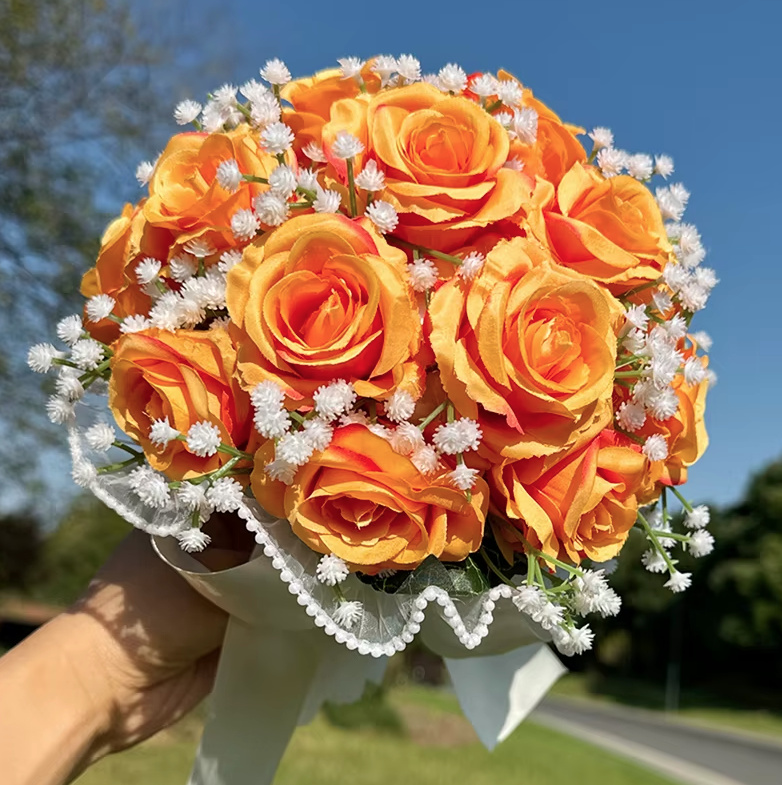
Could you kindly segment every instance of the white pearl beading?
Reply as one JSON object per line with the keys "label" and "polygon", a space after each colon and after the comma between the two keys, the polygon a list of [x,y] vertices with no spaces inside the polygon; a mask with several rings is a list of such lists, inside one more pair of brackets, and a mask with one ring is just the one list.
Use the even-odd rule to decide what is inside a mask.
{"label": "white pearl beading", "polygon": [[[356,631],[334,621],[334,612],[339,604],[334,591],[317,580],[315,572],[320,555],[311,551],[287,529],[290,536],[284,545],[273,535],[283,533],[282,522],[269,516],[254,500],[245,499],[237,511],[290,592],[314,624],[347,648],[372,657],[390,656],[405,649],[420,631],[429,605],[433,604],[461,644],[468,650],[477,648],[489,632],[497,602],[510,599],[515,591],[510,585],[500,585],[474,596],[453,598],[441,587],[430,585],[416,595],[385,594],[357,581],[342,583],[342,589],[349,599],[363,600],[361,626],[370,632]],[[190,512],[180,508],[174,498],[163,508],[145,507],[133,492],[128,479],[131,469],[114,473],[96,474],[90,449],[83,437],[84,431],[98,419],[99,414],[89,423],[69,423],[69,444],[74,471],[80,470],[87,479],[81,484],[132,525],[154,536],[172,536],[190,524]],[[386,605],[376,615],[367,609],[367,598],[374,598],[378,605]],[[88,411],[95,416],[95,408],[79,404],[80,414]]]}

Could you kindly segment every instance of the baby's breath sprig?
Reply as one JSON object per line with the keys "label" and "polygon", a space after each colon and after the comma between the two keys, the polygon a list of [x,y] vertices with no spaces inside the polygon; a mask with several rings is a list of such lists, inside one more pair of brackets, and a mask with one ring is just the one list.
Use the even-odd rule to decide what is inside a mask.
{"label": "baby's breath sprig", "polygon": [[[660,500],[660,507],[646,514],[639,511],[637,524],[647,537],[651,547],[643,556],[642,561],[647,570],[654,572],[668,572],[670,578],[664,585],[674,592],[681,592],[688,588],[691,582],[691,573],[681,573],[676,566],[678,562],[668,553],[677,543],[693,557],[700,558],[712,552],[714,545],[714,537],[704,529],[709,524],[709,509],[704,505],[693,507],[674,486],[663,488]],[[686,513],[683,523],[690,531],[686,533],[672,531],[672,518],[668,511],[667,492],[670,489],[682,504]]]}
{"label": "baby's breath sprig", "polygon": [[350,217],[354,218],[358,214],[356,192],[356,185],[354,173],[355,158],[364,151],[364,145],[360,140],[346,131],[342,130],[338,134],[331,148],[332,154],[339,159],[344,160],[346,164],[347,174]]}
{"label": "baby's breath sprig", "polygon": [[[676,570],[675,566],[676,562],[672,559],[663,545],[664,540],[668,537],[668,533],[665,528],[654,529],[643,513],[639,511],[637,519],[642,529],[655,550],[664,563],[670,573],[673,574]],[[667,526],[669,522],[663,519],[663,526]]]}
{"label": "baby's breath sprig", "polygon": [[363,604],[357,601],[349,601],[342,589],[341,585],[349,576],[350,570],[346,562],[335,554],[326,554],[320,560],[316,569],[316,579],[322,584],[331,588],[337,600],[337,604],[333,616],[335,622],[348,628],[354,626],[361,618],[363,614]]}
{"label": "baby's breath sprig", "polygon": [[[515,587],[511,599],[518,609],[551,633],[553,641],[560,653],[570,656],[591,648],[594,635],[588,625],[577,627],[577,618],[592,613],[608,616],[617,614],[622,604],[617,594],[608,586],[604,569],[594,570],[566,563],[534,547],[521,532],[504,519],[494,518],[495,522],[506,530],[523,545],[526,561],[526,577],[521,585],[507,578],[483,550],[481,553],[490,570],[505,583]],[[542,563],[548,563],[559,570],[544,571]]]}

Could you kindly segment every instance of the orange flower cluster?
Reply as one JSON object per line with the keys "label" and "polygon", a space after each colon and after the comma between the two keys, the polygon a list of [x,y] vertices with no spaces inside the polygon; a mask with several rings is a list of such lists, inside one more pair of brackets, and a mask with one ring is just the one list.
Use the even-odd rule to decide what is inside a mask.
{"label": "orange flower cluster", "polygon": [[590,154],[578,139],[584,130],[566,123],[508,73],[467,75],[453,65],[427,81],[406,67],[390,72],[381,58],[293,81],[249,82],[239,96],[226,87],[192,118],[197,130],[175,135],[148,173],[148,195],[127,207],[106,231],[95,267],[84,276],[85,330],[110,350],[110,406],[120,427],[141,446],[150,465],[180,483],[223,472],[229,461],[249,478],[249,491],[315,552],[334,555],[363,573],[413,569],[428,557],[460,562],[491,539],[510,563],[521,554],[573,564],[607,561],[621,550],[641,505],[654,501],[664,486],[680,484],[707,444],[702,417],[710,372],[688,323],[714,283],[699,265],[697,233],[679,220],[688,195],[680,185],[650,191],[650,177],[669,174],[669,160],[623,154],[596,128]]}

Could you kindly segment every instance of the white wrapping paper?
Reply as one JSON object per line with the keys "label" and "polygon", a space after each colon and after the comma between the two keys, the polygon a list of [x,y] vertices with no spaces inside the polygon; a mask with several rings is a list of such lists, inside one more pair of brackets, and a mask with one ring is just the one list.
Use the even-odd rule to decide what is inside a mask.
{"label": "white wrapping paper", "polygon": [[[360,698],[367,681],[381,682],[388,657],[365,656],[340,644],[316,627],[260,548],[247,564],[214,573],[180,550],[173,538],[154,538],[158,553],[204,596],[231,614],[205,729],[189,784],[194,785],[269,785],[296,726],[309,721],[324,701],[351,702]],[[484,744],[491,748],[508,736],[566,669],[539,639],[537,634],[508,600],[497,604],[489,631],[478,649],[467,650],[454,634],[452,624],[439,612],[430,610],[421,626],[421,638],[434,652],[443,655],[461,706]]]}

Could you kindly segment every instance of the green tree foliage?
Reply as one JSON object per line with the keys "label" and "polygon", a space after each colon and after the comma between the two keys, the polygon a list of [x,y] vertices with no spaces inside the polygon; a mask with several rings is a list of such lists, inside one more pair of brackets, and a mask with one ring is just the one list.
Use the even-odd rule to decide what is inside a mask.
{"label": "green tree foliage", "polygon": [[103,227],[125,200],[135,201],[141,195],[132,174],[140,160],[153,159],[174,127],[170,112],[181,94],[179,79],[197,89],[191,70],[205,68],[204,58],[194,44],[193,24],[207,26],[211,42],[219,46],[219,23],[186,13],[183,0],[159,5],[150,0],[4,0],[0,5],[0,331],[17,339],[0,353],[0,398],[5,402],[0,422],[0,493],[5,503],[13,485],[29,481],[38,467],[33,460],[19,461],[20,454],[35,455],[45,438],[56,443],[62,434],[49,426],[42,412],[41,379],[27,370],[24,360],[29,344],[52,338],[55,320],[80,309],[79,287],[81,275],[93,264]]}
{"label": "green tree foliage", "polygon": [[[159,97],[148,85],[149,68],[160,61],[160,55],[135,30],[127,4],[118,0],[11,0],[0,5],[0,277],[0,315],[5,327],[22,325],[31,338],[48,325],[51,314],[72,305],[81,274],[92,260],[106,215],[95,204],[101,184],[110,186],[121,158],[151,145],[149,111],[160,110]],[[4,356],[5,383],[13,357]]]}
{"label": "green tree foliage", "polygon": [[782,648],[782,459],[772,464],[753,478],[743,501],[718,517],[715,535],[719,537],[714,557],[709,562],[707,595],[719,601],[719,620],[716,631],[721,642],[732,650],[750,653],[754,660],[767,660],[774,663],[777,676],[782,682],[782,668],[779,664],[779,653]]}
{"label": "green tree foliage", "polygon": [[40,560],[42,545],[42,539],[38,522],[32,515],[23,513],[0,516],[0,592],[21,590],[27,587]]}
{"label": "green tree foliage", "polygon": [[611,673],[662,682],[670,659],[681,660],[683,681],[689,686],[704,685],[724,691],[750,690],[765,694],[771,702],[782,694],[782,578],[782,458],[752,477],[743,500],[729,509],[713,509],[709,529],[717,540],[712,555],[696,560],[676,549],[682,571],[693,572],[693,587],[681,595],[674,595],[661,587],[665,576],[653,575],[640,568],[639,559],[646,545],[641,536],[630,539],[611,582],[625,602],[618,618],[593,622],[598,642],[595,658],[584,663]]}

